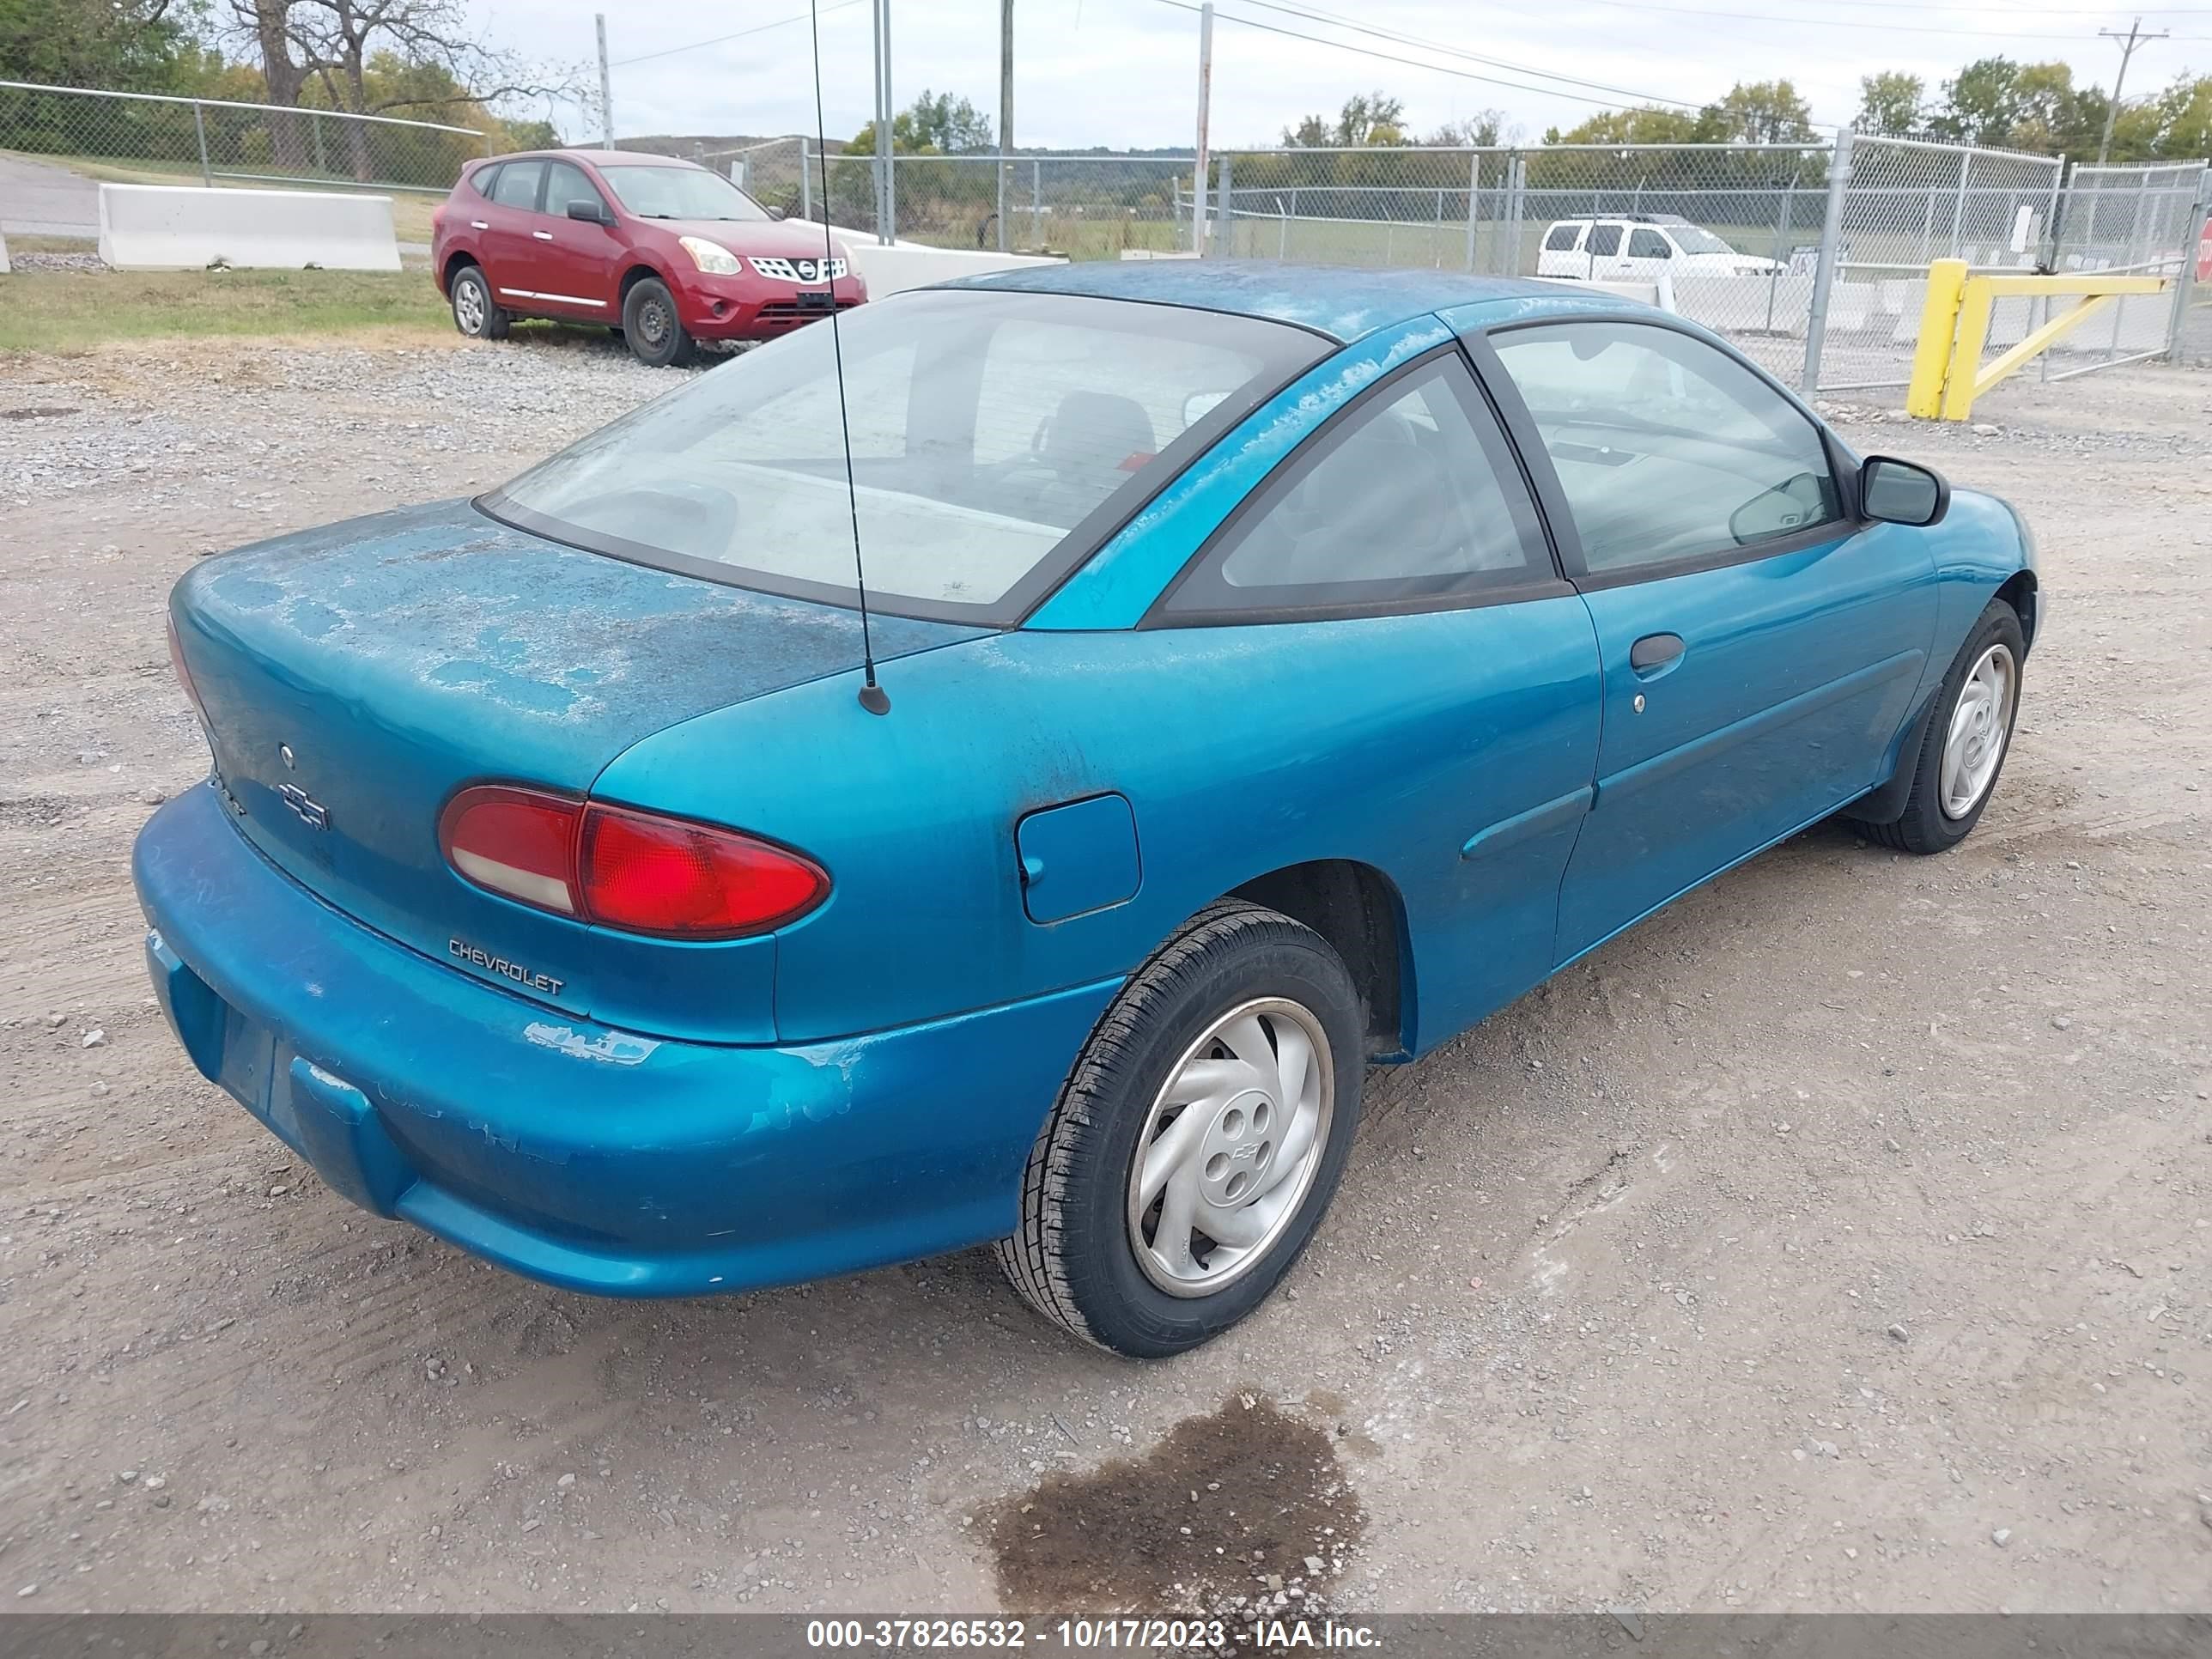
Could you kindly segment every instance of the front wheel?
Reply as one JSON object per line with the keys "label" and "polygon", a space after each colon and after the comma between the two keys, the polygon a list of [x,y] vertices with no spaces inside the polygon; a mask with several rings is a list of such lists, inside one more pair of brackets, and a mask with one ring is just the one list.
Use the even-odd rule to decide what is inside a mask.
{"label": "front wheel", "polygon": [[1268,1294],[1303,1250],[1334,1193],[1357,1127],[1364,1058],[1359,1000],[1341,959],[1317,933],[1260,906],[1229,901],[1204,911],[1128,981],[1094,1030],[1032,1152],[1024,1176],[1019,1231],[998,1247],[1000,1262],[1016,1288],[1039,1311],[1084,1340],[1131,1357],[1162,1357],[1199,1346],[1246,1317]]}
{"label": "front wheel", "polygon": [[678,319],[673,297],[665,285],[655,277],[640,280],[623,299],[621,334],[636,360],[650,367],[683,366],[691,361],[693,343]]}
{"label": "front wheel", "polygon": [[1941,687],[1914,764],[1913,781],[1902,814],[1892,823],[1861,824],[1870,838],[1902,851],[1933,854],[1957,844],[1975,827],[1992,793],[2007,753],[2018,706],[2026,646],[2019,617],[2003,600],[1991,600],[1966,639]]}

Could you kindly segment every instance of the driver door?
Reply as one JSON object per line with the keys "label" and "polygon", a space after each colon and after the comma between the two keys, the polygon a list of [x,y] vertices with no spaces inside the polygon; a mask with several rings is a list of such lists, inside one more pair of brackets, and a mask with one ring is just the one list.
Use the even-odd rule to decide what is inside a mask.
{"label": "driver door", "polygon": [[1594,801],[1562,884],[1558,960],[1570,960],[1696,884],[1831,812],[1878,781],[1921,683],[1935,626],[1935,570],[1923,535],[1855,520],[1850,481],[1836,479],[1824,435],[1794,401],[1738,359],[1698,337],[1662,325],[1592,319],[1493,331],[1482,358],[1508,399],[1517,392],[1529,461],[1558,528],[1562,556],[1595,623],[1603,673],[1603,712]]}

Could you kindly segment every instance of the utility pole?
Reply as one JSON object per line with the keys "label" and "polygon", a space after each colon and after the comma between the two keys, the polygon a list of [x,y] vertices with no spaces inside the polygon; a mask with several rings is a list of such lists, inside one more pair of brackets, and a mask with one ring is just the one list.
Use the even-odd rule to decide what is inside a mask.
{"label": "utility pole", "polygon": [[2120,106],[2129,64],[2138,47],[2151,41],[2168,38],[2168,30],[2148,36],[2142,33],[2142,18],[2136,17],[2124,36],[2116,30],[2100,30],[2099,36],[2121,43],[2123,56],[2104,125],[2095,164],[2100,167],[2106,164]]}
{"label": "utility pole", "polygon": [[876,106],[875,136],[877,182],[876,195],[878,242],[888,246],[896,240],[896,188],[892,144],[894,119],[890,58],[890,25],[889,0],[874,0],[876,61]]}
{"label": "utility pole", "polygon": [[1014,61],[1013,29],[1014,0],[1001,0],[1001,53],[999,148],[1000,154],[997,198],[997,240],[1000,252],[1010,252],[1011,243],[1007,217],[1009,179],[1013,147],[1013,68]]}
{"label": "utility pole", "polygon": [[595,14],[599,86],[599,110],[604,149],[614,149],[614,130],[611,114],[610,72],[605,14]]}
{"label": "utility pole", "polygon": [[1207,193],[1209,177],[1208,133],[1214,9],[1211,0],[1205,0],[1200,9],[1200,46],[1196,135],[1196,151],[1192,201],[1192,252],[1202,257],[1207,252]]}

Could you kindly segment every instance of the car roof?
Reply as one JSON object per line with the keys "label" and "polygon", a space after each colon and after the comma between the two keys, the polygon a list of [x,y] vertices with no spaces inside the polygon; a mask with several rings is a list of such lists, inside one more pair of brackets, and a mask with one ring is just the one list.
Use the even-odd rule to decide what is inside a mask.
{"label": "car roof", "polygon": [[1061,294],[1176,306],[1285,322],[1346,343],[1386,327],[1443,309],[1494,303],[1501,313],[1547,310],[1617,309],[1619,302],[1601,295],[1522,279],[1418,270],[1383,270],[1213,259],[1141,259],[1064,263],[953,279],[936,286]]}
{"label": "car roof", "polygon": [[601,149],[568,148],[518,152],[492,157],[471,165],[471,172],[476,167],[510,161],[541,159],[559,159],[584,161],[599,167],[631,166],[693,168],[698,170],[708,170],[686,159],[652,152],[614,150]]}

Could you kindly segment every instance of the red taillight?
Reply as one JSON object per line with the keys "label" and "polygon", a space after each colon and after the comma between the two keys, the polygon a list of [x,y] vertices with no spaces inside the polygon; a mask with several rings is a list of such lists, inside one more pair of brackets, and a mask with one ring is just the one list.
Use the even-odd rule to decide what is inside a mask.
{"label": "red taillight", "polygon": [[813,908],[829,892],[828,875],[809,860],[763,842],[717,827],[514,787],[479,786],[462,791],[449,802],[439,823],[441,849],[456,871],[479,885],[530,904],[614,929],[688,939],[729,939],[768,931]]}
{"label": "red taillight", "polygon": [[441,849],[460,874],[478,884],[534,906],[570,915],[578,914],[574,880],[574,851],[581,804],[568,798],[520,788],[485,785],[461,791],[447,805],[440,820]]}
{"label": "red taillight", "polygon": [[625,930],[693,939],[729,938],[768,930],[813,908],[828,891],[829,879],[818,866],[781,848],[726,830],[597,804],[586,811],[580,866],[591,917],[595,921]]}

